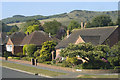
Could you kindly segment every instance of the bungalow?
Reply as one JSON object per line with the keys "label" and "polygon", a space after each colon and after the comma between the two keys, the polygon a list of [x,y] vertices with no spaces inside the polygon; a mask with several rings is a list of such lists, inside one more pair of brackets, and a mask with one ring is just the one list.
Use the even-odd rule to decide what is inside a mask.
{"label": "bungalow", "polygon": [[70,35],[68,30],[67,32],[67,36],[59,43],[58,44],[55,48],[56,48],[56,58],[58,58],[61,50],[62,49],[66,48],[70,43],[76,44],[81,43],[86,43],[90,42],[94,45],[107,44],[111,47],[112,46],[118,42],[119,40],[120,42],[120,27],[116,26],[111,26],[107,27],[103,27],[91,28],[84,28],[84,27],[80,29],[74,29]]}
{"label": "bungalow", "polygon": [[47,41],[49,41],[54,40],[58,42],[59,40],[51,36],[49,35],[51,34],[48,34],[42,31],[35,31],[30,34],[28,32],[26,36],[24,33],[20,32],[15,33],[10,36],[6,46],[8,52],[9,51],[13,53],[11,54],[16,54],[23,51],[22,49],[25,44],[34,44],[38,47],[40,47],[42,44],[43,43]]}

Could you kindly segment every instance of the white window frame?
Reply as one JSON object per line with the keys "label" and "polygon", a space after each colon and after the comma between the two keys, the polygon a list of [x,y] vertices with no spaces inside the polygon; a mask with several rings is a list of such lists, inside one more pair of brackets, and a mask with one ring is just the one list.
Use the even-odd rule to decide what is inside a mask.
{"label": "white window frame", "polygon": [[6,45],[6,49],[8,52],[12,52],[12,45]]}

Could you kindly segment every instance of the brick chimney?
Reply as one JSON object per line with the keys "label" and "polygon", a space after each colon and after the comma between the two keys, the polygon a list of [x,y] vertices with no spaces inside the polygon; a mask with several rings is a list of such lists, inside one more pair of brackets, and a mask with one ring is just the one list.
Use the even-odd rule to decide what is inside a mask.
{"label": "brick chimney", "polygon": [[86,28],[87,22],[84,23],[84,28]]}
{"label": "brick chimney", "polygon": [[70,33],[69,29],[68,31],[67,29],[67,39],[69,37]]}
{"label": "brick chimney", "polygon": [[81,21],[81,28],[82,30],[84,26],[83,25],[83,21]]}

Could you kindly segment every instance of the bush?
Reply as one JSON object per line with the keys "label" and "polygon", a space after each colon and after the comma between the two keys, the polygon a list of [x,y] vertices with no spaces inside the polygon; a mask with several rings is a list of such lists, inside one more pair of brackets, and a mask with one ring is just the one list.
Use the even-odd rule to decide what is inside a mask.
{"label": "bush", "polygon": [[61,66],[64,67],[72,67],[72,64],[68,63],[65,61],[63,61]]}
{"label": "bush", "polygon": [[20,53],[15,54],[21,58],[23,55],[23,53],[22,52],[18,52]]}
{"label": "bush", "polygon": [[119,69],[120,71],[120,66],[115,66],[114,69]]}
{"label": "bush", "polygon": [[27,51],[26,49],[27,52],[27,54],[29,57],[33,57],[33,55],[37,48],[36,47],[34,44],[30,44],[27,46]]}
{"label": "bush", "polygon": [[4,54],[5,59],[7,60],[9,56],[13,55],[12,54],[11,52],[5,51]]}
{"label": "bush", "polygon": [[56,62],[56,60],[54,60],[50,62],[52,63],[50,64],[55,64]]}
{"label": "bush", "polygon": [[75,68],[76,69],[82,69],[82,64],[78,64],[80,65],[76,65]]}
{"label": "bush", "polygon": [[95,60],[92,62],[87,62],[83,63],[82,68],[85,69],[109,69],[111,67],[109,63],[104,62],[101,60]]}
{"label": "bush", "polygon": [[47,64],[51,64],[51,61],[46,61],[43,63]]}
{"label": "bush", "polygon": [[72,64],[72,65],[76,65],[78,61],[79,60],[75,57],[70,58],[68,57],[67,57],[66,62]]}
{"label": "bush", "polygon": [[21,60],[20,59],[20,57],[13,57],[13,59]]}
{"label": "bush", "polygon": [[34,53],[34,57],[36,57],[40,56],[40,50],[38,50]]}
{"label": "bush", "polygon": [[37,59],[39,63],[42,63],[46,60],[42,59],[40,56],[35,58]]}
{"label": "bush", "polygon": [[24,57],[20,59],[23,59],[21,60],[31,61],[31,57]]}

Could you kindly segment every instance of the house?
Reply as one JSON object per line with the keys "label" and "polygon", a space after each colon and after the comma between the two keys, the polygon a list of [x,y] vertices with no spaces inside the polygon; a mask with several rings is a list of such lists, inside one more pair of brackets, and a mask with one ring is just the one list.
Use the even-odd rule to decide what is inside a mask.
{"label": "house", "polygon": [[10,35],[6,45],[6,51],[12,52],[12,54],[15,54],[19,52],[22,52],[22,47],[24,46],[21,46],[21,43],[24,38],[26,35],[22,32],[17,32],[13,33],[12,35]]}
{"label": "house", "polygon": [[38,47],[40,47],[42,44],[43,43],[47,41],[49,41],[54,40],[58,42],[59,40],[53,37],[49,34],[46,33],[42,31],[35,31],[30,34],[28,32],[26,36],[24,33],[20,32],[15,33],[10,36],[6,46],[8,52],[9,51],[13,53],[11,54],[16,54],[23,51],[22,49],[25,44],[34,44]]}
{"label": "house", "polygon": [[2,55],[6,49],[5,45],[6,45],[8,39],[8,35],[4,32],[0,32],[0,55]]}
{"label": "house", "polygon": [[68,30],[67,33],[67,35],[64,40],[63,40],[59,43],[58,44],[55,48],[56,48],[56,58],[58,58],[61,50],[62,49],[66,48],[70,43],[76,44],[81,43],[86,43],[90,42],[94,45],[107,44],[111,47],[112,46],[118,42],[119,40],[120,42],[120,27],[116,26],[111,26],[107,27],[103,27],[91,28],[84,28],[84,27],[81,29],[74,29],[70,35]]}
{"label": "house", "polygon": [[26,44],[35,44],[37,46],[41,46],[42,44],[43,43],[47,41],[55,40],[55,41],[59,42],[59,39],[56,38],[51,36],[50,33],[48,34],[43,31],[35,31],[33,32],[29,35],[28,33],[26,36],[23,40],[21,44],[23,46]]}

